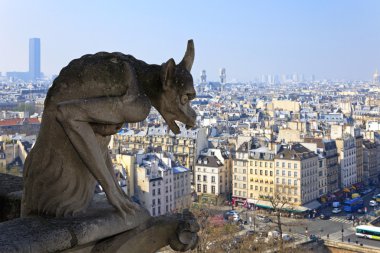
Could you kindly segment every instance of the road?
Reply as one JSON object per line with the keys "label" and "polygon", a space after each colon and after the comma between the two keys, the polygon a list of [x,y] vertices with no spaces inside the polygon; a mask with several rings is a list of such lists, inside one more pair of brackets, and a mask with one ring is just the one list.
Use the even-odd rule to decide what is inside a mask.
{"label": "road", "polygon": [[[355,227],[353,226],[353,222],[346,219],[347,213],[343,211],[338,214],[331,214],[332,207],[327,207],[320,212],[331,216],[330,220],[322,220],[318,218],[312,219],[304,219],[282,218],[283,228],[283,232],[292,235],[298,240],[306,240],[310,234],[317,235],[324,239],[328,239],[332,240],[341,241],[343,236],[343,241],[352,243],[356,243],[357,240],[359,245],[361,243],[374,247],[380,247],[380,241],[358,238],[355,235]],[[252,221],[254,220],[256,224],[256,229],[268,231],[276,229],[277,224],[271,223],[266,223],[253,219],[254,211],[248,211],[239,208],[236,210],[240,212],[240,217],[244,220],[249,220],[249,217],[252,217]],[[368,213],[372,212],[375,208],[368,205],[369,202],[374,194],[380,192],[378,188],[375,192],[370,193],[363,197]],[[249,224],[245,226],[246,231],[253,228]],[[366,214],[359,214],[355,213],[354,215],[358,217],[362,217]],[[230,207],[224,207],[223,210],[218,210],[221,213]],[[275,219],[277,217],[272,216],[271,219]]]}

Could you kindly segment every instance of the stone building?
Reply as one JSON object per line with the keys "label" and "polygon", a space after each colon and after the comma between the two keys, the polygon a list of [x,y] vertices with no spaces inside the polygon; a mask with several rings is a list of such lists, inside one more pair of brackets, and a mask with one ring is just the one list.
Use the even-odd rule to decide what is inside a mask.
{"label": "stone building", "polygon": [[378,152],[376,143],[372,142],[368,140],[364,140],[363,143],[363,178],[363,182],[366,184],[378,184],[378,176],[380,171],[378,166],[379,164],[377,160],[377,152]]}
{"label": "stone building", "polygon": [[337,148],[339,155],[338,159],[340,164],[340,187],[343,188],[350,187],[357,182],[357,172],[356,157],[357,159],[356,150],[356,139],[352,135],[348,134],[344,134],[343,138],[336,139]]}

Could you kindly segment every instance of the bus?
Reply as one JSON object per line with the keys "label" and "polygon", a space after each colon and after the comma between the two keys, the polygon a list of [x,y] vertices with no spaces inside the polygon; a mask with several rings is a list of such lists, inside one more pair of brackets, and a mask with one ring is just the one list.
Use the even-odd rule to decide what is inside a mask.
{"label": "bus", "polygon": [[380,240],[380,227],[371,226],[365,225],[361,225],[356,227],[356,233],[355,233],[357,237],[372,239],[376,240]]}
{"label": "bus", "polygon": [[359,197],[352,199],[348,199],[344,201],[343,206],[344,211],[349,212],[354,212],[358,210],[359,209],[364,208],[364,202],[362,198],[360,197]]}

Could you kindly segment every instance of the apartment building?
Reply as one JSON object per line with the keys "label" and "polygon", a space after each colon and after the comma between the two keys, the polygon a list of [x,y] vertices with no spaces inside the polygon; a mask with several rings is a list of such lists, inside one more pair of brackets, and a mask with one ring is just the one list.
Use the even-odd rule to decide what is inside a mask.
{"label": "apartment building", "polygon": [[181,132],[179,135],[175,135],[167,129],[168,128],[161,125],[159,126],[152,126],[143,131],[129,130],[123,131],[116,135],[115,136],[114,145],[122,151],[129,151],[144,150],[144,152],[149,152],[153,149],[172,153],[174,156],[174,160],[178,162],[181,165],[193,171],[194,162],[194,158],[198,156],[203,149],[207,148],[208,143],[207,140],[207,133],[205,128],[199,128],[194,130],[181,128]]}
{"label": "apartment building", "polygon": [[320,197],[326,194],[327,194],[328,190],[327,170],[327,160],[323,153],[319,153],[318,156],[318,197]]}
{"label": "apartment building", "polygon": [[324,150],[323,150],[325,158],[326,158],[327,180],[327,192],[332,193],[339,190],[339,181],[340,183],[339,177],[340,165],[338,161],[338,155],[337,148],[335,140],[324,140],[323,142],[323,146]]}
{"label": "apartment building", "polygon": [[376,143],[372,142],[368,140],[364,140],[363,143],[363,182],[366,184],[378,184],[379,166],[378,168],[379,163],[377,160],[377,152],[378,152]]}
{"label": "apartment building", "polygon": [[266,199],[267,196],[272,196],[275,190],[275,165],[274,161],[275,151],[270,150],[266,147],[259,147],[261,148],[251,150],[249,153],[248,170],[248,199]]}
{"label": "apartment building", "polygon": [[319,191],[318,182],[318,155],[306,148],[300,144],[294,144],[284,148],[275,156],[275,187],[277,194],[280,194],[284,200],[294,205],[302,205],[318,198],[318,189]]}
{"label": "apartment building", "polygon": [[344,134],[343,138],[336,140],[337,149],[339,154],[339,158],[338,158],[340,165],[340,187],[343,188],[350,187],[357,182],[357,168],[356,161],[357,157],[356,152],[356,140],[352,135],[348,134]]}
{"label": "apartment building", "polygon": [[[173,174],[173,178],[174,204],[174,211],[181,211],[185,208],[189,208],[191,205],[192,200],[191,197],[191,173],[190,169],[187,168],[182,166],[176,166],[172,168]],[[165,186],[165,191],[169,190]]]}
{"label": "apartment building", "polygon": [[232,186],[233,190],[232,195],[233,198],[236,203],[242,203],[247,200],[248,194],[248,162],[250,142],[244,142],[239,147],[236,152],[236,156],[233,162],[233,169]]}
{"label": "apartment building", "polygon": [[223,161],[221,161],[221,157],[219,157],[212,152],[210,152],[210,155],[200,155],[197,159],[195,167],[195,176],[194,181],[195,189],[198,195],[201,199],[203,198],[208,201],[215,202],[218,196],[222,196],[226,197],[226,194],[229,193],[230,187],[230,178],[228,175],[228,169],[225,165]]}

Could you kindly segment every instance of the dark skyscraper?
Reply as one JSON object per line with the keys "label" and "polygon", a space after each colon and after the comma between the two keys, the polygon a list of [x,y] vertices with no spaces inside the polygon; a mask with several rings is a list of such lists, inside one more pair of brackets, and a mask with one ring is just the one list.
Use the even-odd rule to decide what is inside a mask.
{"label": "dark skyscraper", "polygon": [[40,39],[38,38],[32,38],[30,39],[29,40],[29,71],[30,79],[34,80],[40,78],[41,73],[40,62],[40,58],[41,54],[40,49]]}

